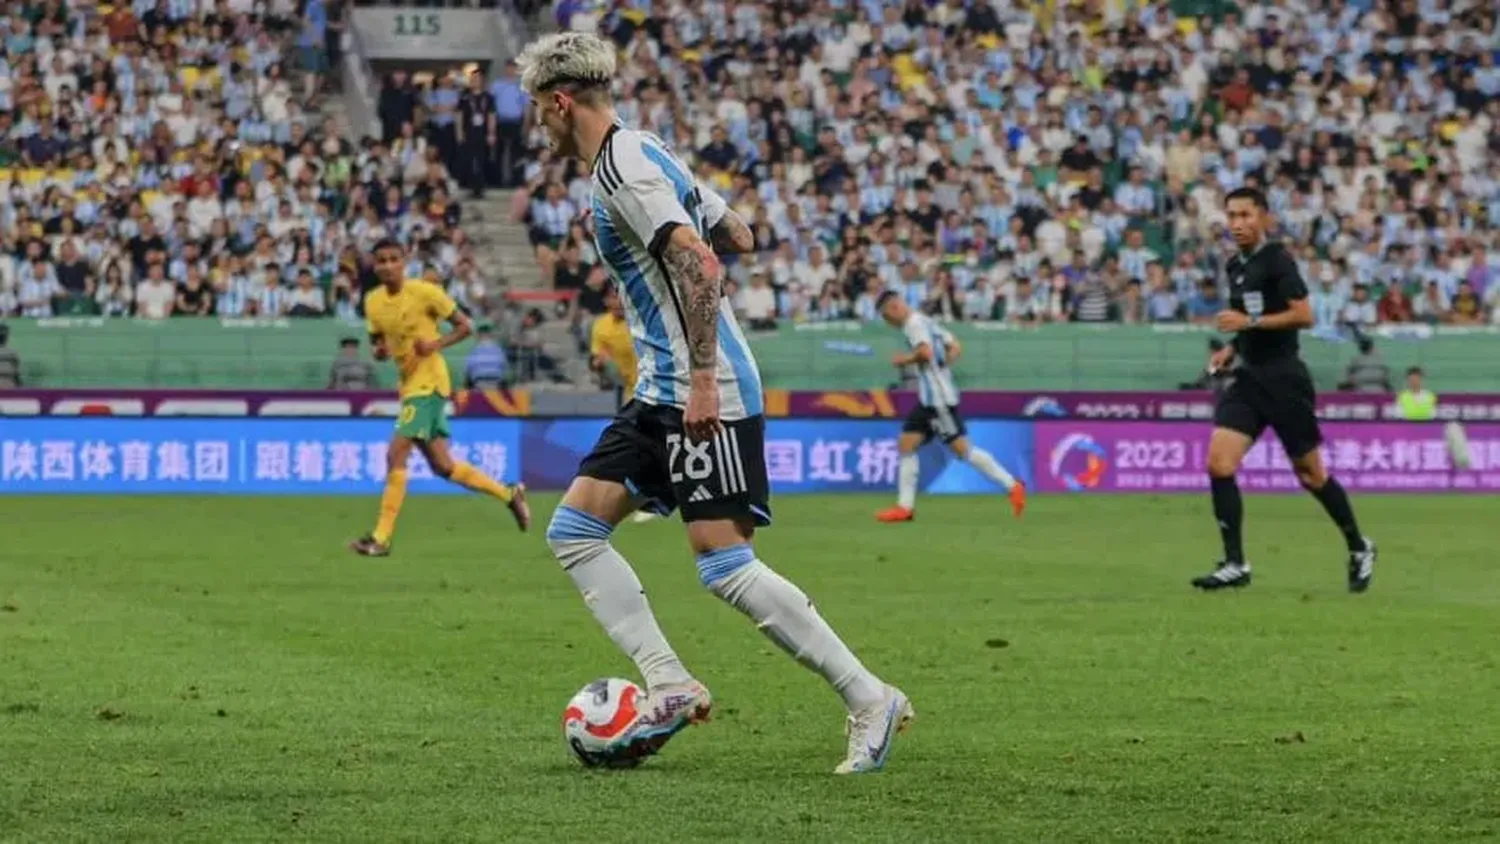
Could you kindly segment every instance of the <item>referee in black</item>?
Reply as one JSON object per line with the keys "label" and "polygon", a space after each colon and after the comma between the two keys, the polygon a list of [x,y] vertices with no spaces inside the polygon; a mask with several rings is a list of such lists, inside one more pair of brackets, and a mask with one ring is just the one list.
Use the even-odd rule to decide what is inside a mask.
{"label": "referee in black", "polygon": [[1370,584],[1376,559],[1376,545],[1359,530],[1346,490],[1327,472],[1319,450],[1322,438],[1315,410],[1315,392],[1310,372],[1299,357],[1298,332],[1315,324],[1306,286],[1293,259],[1280,244],[1265,241],[1271,220],[1265,195],[1255,188],[1241,188],[1230,193],[1225,203],[1229,227],[1239,251],[1225,266],[1229,284],[1229,308],[1216,316],[1219,331],[1236,334],[1233,341],[1210,358],[1210,371],[1223,371],[1235,366],[1233,383],[1219,396],[1208,458],[1213,505],[1223,544],[1224,558],[1213,571],[1191,582],[1203,591],[1246,586],[1251,583],[1251,569],[1243,554],[1241,532],[1244,508],[1235,475],[1244,456],[1267,426],[1276,432],[1302,485],[1320,502],[1344,536],[1348,550],[1348,590],[1363,593]]}

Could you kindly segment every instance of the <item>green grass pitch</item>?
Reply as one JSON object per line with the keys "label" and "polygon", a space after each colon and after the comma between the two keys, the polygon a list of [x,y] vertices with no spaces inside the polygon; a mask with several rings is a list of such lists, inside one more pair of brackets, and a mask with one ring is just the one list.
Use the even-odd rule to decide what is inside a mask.
{"label": "green grass pitch", "polygon": [[919,715],[880,775],[839,779],[829,773],[842,756],[842,711],[835,696],[701,588],[676,521],[621,526],[617,544],[640,570],[665,629],[688,664],[716,693],[715,721],[686,732],[636,772],[588,773],[572,762],[560,737],[560,712],[573,691],[600,675],[633,676],[550,557],[540,534],[553,499],[538,502],[538,530],[520,537],[499,505],[475,497],[411,500],[391,559],[356,559],[342,543],[368,527],[375,499],[2,498],[0,511],[0,841],[557,841],[625,837],[697,841],[1258,841],[1447,842],[1500,836],[1500,500],[1363,496],[1355,504],[1384,555],[1369,595],[1345,594],[1342,543],[1315,503],[1302,497],[1247,500],[1247,542],[1256,585],[1238,594],[1195,595],[1186,582],[1212,562],[1217,540],[1204,498],[1043,497],[1016,523],[1000,498],[926,498],[915,525],[876,526],[872,497],[782,497],[760,555],[804,587],[870,666],[909,691]]}

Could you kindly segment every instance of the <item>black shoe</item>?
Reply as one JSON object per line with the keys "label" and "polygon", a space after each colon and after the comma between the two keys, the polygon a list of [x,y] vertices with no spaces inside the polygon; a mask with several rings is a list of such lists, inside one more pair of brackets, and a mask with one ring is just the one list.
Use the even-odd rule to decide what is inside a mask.
{"label": "black shoe", "polygon": [[1194,587],[1206,591],[1212,591],[1227,588],[1239,588],[1248,586],[1251,582],[1251,571],[1248,564],[1223,561],[1209,574],[1194,578],[1191,583]]}
{"label": "black shoe", "polygon": [[1352,593],[1363,593],[1369,588],[1378,554],[1376,543],[1367,537],[1364,538],[1365,548],[1362,550],[1349,552],[1348,565],[1348,590]]}
{"label": "black shoe", "polygon": [[370,533],[348,544],[349,549],[362,556],[373,557],[385,557],[390,555],[390,544],[377,541]]}

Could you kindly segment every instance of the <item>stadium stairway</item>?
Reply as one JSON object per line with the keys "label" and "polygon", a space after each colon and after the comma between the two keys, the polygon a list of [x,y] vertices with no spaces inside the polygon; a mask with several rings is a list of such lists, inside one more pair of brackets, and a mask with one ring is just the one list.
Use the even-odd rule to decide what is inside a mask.
{"label": "stadium stairway", "polygon": [[[511,216],[516,190],[491,190],[479,201],[460,194],[464,210],[464,228],[473,240],[481,274],[511,295],[524,301],[544,292],[525,224],[512,221]],[[587,363],[576,351],[576,345],[564,320],[550,318],[553,311],[542,302],[537,302],[549,319],[543,326],[543,340],[547,352],[558,360],[566,376],[576,385],[591,385]],[[322,118],[331,119],[345,137],[355,138],[347,108],[341,95],[320,98],[319,111]]]}
{"label": "stadium stairway", "polygon": [[[576,387],[595,389],[586,360],[580,355],[566,320],[555,318],[556,305],[548,296],[551,287],[543,286],[525,224],[512,221],[512,211],[516,190],[490,190],[482,200],[465,199],[465,227],[474,240],[482,274],[487,278],[499,280],[509,297],[519,302],[523,309],[536,307],[547,316],[541,331],[545,351],[557,361],[565,377]],[[565,389],[568,385],[555,385]]]}
{"label": "stadium stairway", "polygon": [[482,200],[464,199],[465,226],[474,241],[482,262],[482,270],[487,277],[504,278],[512,291],[533,291],[540,288],[540,278],[524,223],[511,222],[511,209],[516,190],[490,190]]}

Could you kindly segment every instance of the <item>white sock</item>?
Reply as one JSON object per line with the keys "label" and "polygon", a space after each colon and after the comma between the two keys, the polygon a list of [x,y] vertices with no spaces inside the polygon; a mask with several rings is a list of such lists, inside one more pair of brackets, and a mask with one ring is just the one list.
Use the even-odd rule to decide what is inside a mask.
{"label": "white sock", "polygon": [[754,557],[753,549],[746,543],[698,556],[700,578],[712,592],[754,620],[759,630],[800,663],[818,673],[834,687],[851,711],[879,704],[884,698],[885,685],[865,667],[818,613],[805,593]]}
{"label": "white sock", "polygon": [[582,594],[585,603],[616,645],[635,663],[649,689],[689,682],[692,678],[666,640],[650,608],[639,579],[629,564],[607,541],[612,527],[595,517],[569,507],[558,507],[547,532],[547,538],[557,558]]}
{"label": "white sock", "polygon": [[989,452],[977,447],[970,447],[967,462],[978,470],[988,478],[1008,490],[1015,485],[1015,480],[993,457]]}
{"label": "white sock", "polygon": [[898,464],[898,506],[909,510],[914,508],[919,472],[919,459],[916,453],[901,455]]}

